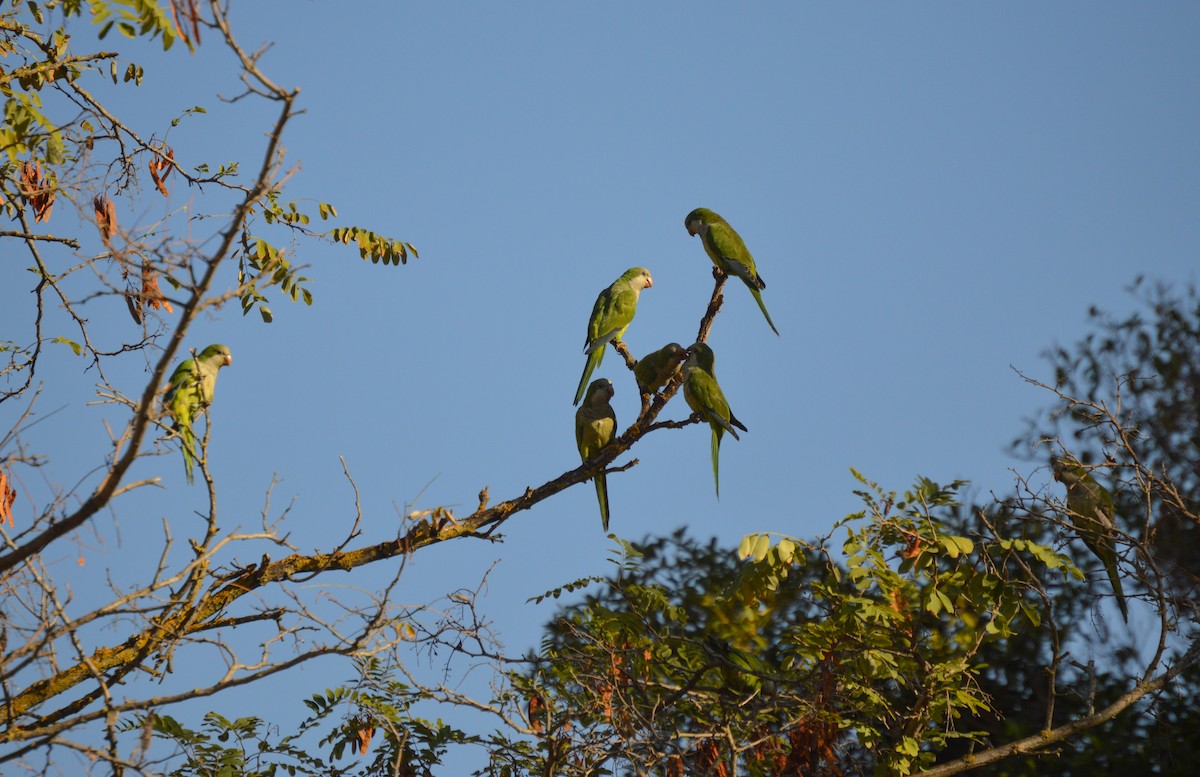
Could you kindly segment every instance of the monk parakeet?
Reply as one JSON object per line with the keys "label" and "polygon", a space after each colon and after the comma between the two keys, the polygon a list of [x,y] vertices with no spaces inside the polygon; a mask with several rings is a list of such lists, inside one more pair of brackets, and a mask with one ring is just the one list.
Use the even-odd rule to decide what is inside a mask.
{"label": "monk parakeet", "polygon": [[642,393],[650,394],[665,386],[674,375],[686,357],[687,353],[685,349],[677,343],[672,342],[662,348],[647,355],[636,364],[634,371],[635,378]]}
{"label": "monk parakeet", "polygon": [[1091,473],[1071,457],[1063,457],[1052,460],[1053,478],[1067,486],[1067,507],[1076,532],[1090,551],[1100,559],[1108,576],[1123,618],[1127,623],[1127,606],[1121,582],[1115,545],[1114,503],[1111,494],[1095,480]]}
{"label": "monk parakeet", "polygon": [[716,267],[725,272],[740,278],[750,291],[771,328],[778,336],[778,332],[762,300],[761,291],[767,286],[756,269],[754,260],[738,233],[718,214],[706,208],[696,208],[685,217],[685,227],[690,235],[700,235],[705,250]]}
{"label": "monk parakeet", "polygon": [[712,349],[704,342],[697,342],[687,350],[688,355],[683,367],[683,391],[686,402],[701,419],[708,422],[711,428],[711,450],[715,488],[719,499],[719,483],[718,466],[720,441],[724,433],[728,432],[736,439],[741,440],[734,427],[743,431],[749,431],[732,413],[713,372],[714,356]]}
{"label": "monk parakeet", "polygon": [[654,284],[648,269],[635,267],[628,270],[598,296],[589,320],[584,350],[588,357],[573,404],[579,404],[592,373],[602,360],[606,345],[613,341],[620,341],[635,314],[639,296],[642,290]]}
{"label": "monk parakeet", "polygon": [[[578,449],[582,460],[586,462],[596,455],[612,441],[616,428],[616,417],[609,401],[614,394],[614,388],[610,380],[602,378],[594,381],[588,386],[583,403],[576,412],[575,421],[575,432]],[[594,479],[601,514],[603,530],[607,533],[609,525],[609,509],[605,475],[602,471]]]}
{"label": "monk parakeet", "polygon": [[187,359],[178,366],[172,374],[162,402],[164,410],[174,419],[174,427],[181,440],[188,484],[193,483],[193,471],[196,455],[196,439],[191,425],[198,415],[210,405],[213,399],[219,368],[232,364],[231,350],[223,344],[211,344],[192,359]]}

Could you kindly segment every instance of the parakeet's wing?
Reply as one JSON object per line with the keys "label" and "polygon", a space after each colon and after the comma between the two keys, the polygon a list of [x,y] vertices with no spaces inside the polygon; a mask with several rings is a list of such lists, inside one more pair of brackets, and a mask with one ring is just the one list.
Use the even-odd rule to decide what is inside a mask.
{"label": "parakeet's wing", "polygon": [[1080,538],[1092,553],[1100,560],[1109,580],[1123,618],[1127,623],[1127,603],[1123,590],[1115,545],[1115,509],[1111,493],[1100,484],[1091,473],[1078,464],[1070,462],[1060,466],[1059,475],[1068,488],[1067,505]]}
{"label": "parakeet's wing", "polygon": [[700,368],[691,371],[688,381],[688,390],[685,395],[689,405],[705,419],[733,435],[736,440],[740,438],[730,421],[730,408],[724,395],[714,376]]}
{"label": "parakeet's wing", "polygon": [[167,390],[163,398],[163,406],[173,413],[173,409],[178,401],[180,392],[196,385],[198,374],[194,359],[187,359],[178,366],[169,378]]}
{"label": "parakeet's wing", "polygon": [[637,363],[634,370],[635,378],[640,390],[646,393],[651,393],[665,386],[678,369],[680,363],[686,354],[682,346],[676,343],[670,343],[662,348],[649,354]]}
{"label": "parakeet's wing", "polygon": [[643,358],[635,365],[634,374],[636,382],[640,390],[645,393],[649,393],[654,390],[654,386],[658,373],[658,368],[653,360],[657,352]]}
{"label": "parakeet's wing", "polygon": [[589,318],[585,343],[585,350],[593,343],[600,333],[600,328],[608,313],[611,303],[612,288],[608,287],[598,295]]}
{"label": "parakeet's wing", "polygon": [[609,286],[597,296],[588,324],[584,350],[587,356],[584,368],[573,403],[577,406],[583,397],[595,368],[601,364],[608,339],[600,338],[612,316],[613,304],[613,287]]}
{"label": "parakeet's wing", "polygon": [[716,264],[731,274],[740,278],[750,291],[766,320],[774,332],[779,335],[762,298],[761,291],[767,286],[757,271],[753,257],[736,231],[724,220],[719,220],[710,223],[704,237],[706,248]]}
{"label": "parakeet's wing", "polygon": [[189,484],[195,482],[193,473],[196,456],[196,440],[191,425],[199,410],[200,405],[199,392],[201,387],[195,360],[189,359],[181,363],[172,374],[167,391],[163,398],[163,408],[173,417],[175,431],[180,440],[184,462],[186,479]]}
{"label": "parakeet's wing", "polygon": [[709,223],[704,238],[711,256],[719,257],[723,269],[738,276],[749,285],[759,288],[765,288],[758,278],[753,258],[740,236],[725,220],[717,220]]}
{"label": "parakeet's wing", "polygon": [[1083,501],[1078,511],[1091,525],[1080,534],[1083,541],[1103,564],[1123,618],[1127,622],[1127,604],[1123,591],[1115,544],[1116,527],[1114,502],[1110,493],[1088,471],[1073,492],[1079,492]]}
{"label": "parakeet's wing", "polygon": [[635,316],[639,295],[629,282],[620,282],[606,291],[607,296],[599,318],[595,323],[595,332],[589,327],[591,341],[587,351],[590,353],[600,349],[614,339],[620,339]]}

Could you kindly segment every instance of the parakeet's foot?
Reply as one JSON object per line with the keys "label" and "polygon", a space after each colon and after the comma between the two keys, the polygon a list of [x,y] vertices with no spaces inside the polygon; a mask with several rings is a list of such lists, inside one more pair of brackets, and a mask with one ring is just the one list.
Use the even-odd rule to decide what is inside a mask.
{"label": "parakeet's foot", "polygon": [[614,339],[610,344],[622,357],[631,371],[636,367],[637,361],[632,355],[630,351],[623,341]]}

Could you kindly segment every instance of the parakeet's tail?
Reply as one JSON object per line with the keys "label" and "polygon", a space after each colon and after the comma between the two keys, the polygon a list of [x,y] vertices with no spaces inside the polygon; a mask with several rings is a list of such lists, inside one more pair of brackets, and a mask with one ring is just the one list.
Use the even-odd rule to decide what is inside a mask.
{"label": "parakeet's tail", "polygon": [[768,312],[759,290],[751,287],[750,290],[759,307],[768,323],[777,336],[780,335]]}
{"label": "parakeet's tail", "polygon": [[1118,558],[1111,539],[1093,534],[1083,533],[1081,537],[1088,548],[1101,562],[1112,588],[1123,618],[1127,623],[1127,602],[1123,590],[1118,563]]}
{"label": "parakeet's tail", "polygon": [[189,485],[194,484],[194,477],[193,473],[195,461],[195,454],[196,438],[189,425],[177,425],[177,432],[181,442],[184,461],[186,478]]}
{"label": "parakeet's tail", "polygon": [[594,478],[596,490],[602,521],[602,526],[605,533],[609,532],[609,519],[610,519],[606,477],[603,473]]}
{"label": "parakeet's tail", "polygon": [[715,490],[717,498],[719,499],[719,447],[722,434],[722,429],[716,425],[712,425],[711,446],[711,453],[713,469]]}
{"label": "parakeet's tail", "polygon": [[594,369],[600,364],[605,350],[601,348],[598,350],[594,351],[589,354],[577,391],[573,404],[578,405],[584,395]]}
{"label": "parakeet's tail", "polygon": [[1113,557],[1105,562],[1105,568],[1115,595],[1116,600],[1124,621],[1128,623],[1127,603],[1123,591],[1121,580],[1114,553]]}

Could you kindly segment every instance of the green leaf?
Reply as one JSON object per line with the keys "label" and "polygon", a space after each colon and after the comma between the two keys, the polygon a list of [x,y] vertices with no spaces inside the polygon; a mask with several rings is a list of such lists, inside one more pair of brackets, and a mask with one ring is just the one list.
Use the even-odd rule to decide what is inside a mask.
{"label": "green leaf", "polygon": [[753,560],[760,563],[766,556],[770,548],[770,539],[768,535],[759,535],[755,542],[752,550]]}
{"label": "green leaf", "polygon": [[960,555],[968,555],[972,553],[974,549],[974,542],[968,538],[959,536],[948,536],[940,538],[943,543],[949,542],[953,547],[954,551],[948,551],[952,557],[956,558]]}
{"label": "green leaf", "polygon": [[76,356],[82,355],[82,347],[80,344],[59,335],[50,342],[64,344],[70,347],[74,352]]}

